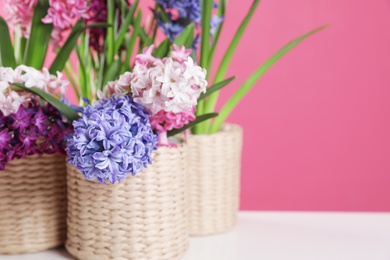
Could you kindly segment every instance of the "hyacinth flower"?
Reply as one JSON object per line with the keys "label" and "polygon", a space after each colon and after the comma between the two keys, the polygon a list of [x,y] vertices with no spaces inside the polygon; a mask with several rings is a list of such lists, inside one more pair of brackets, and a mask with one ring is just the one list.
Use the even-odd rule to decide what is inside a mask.
{"label": "hyacinth flower", "polygon": [[[37,153],[63,152],[66,143],[66,151],[69,157],[68,162],[78,168],[88,180],[97,180],[103,183],[108,182],[112,183],[123,181],[129,173],[134,175],[151,163],[151,152],[157,147],[158,137],[153,131],[150,123],[149,114],[144,107],[136,103],[130,95],[123,95],[119,97],[113,95],[109,98],[104,98],[95,104],[76,108],[54,97],[57,92],[63,93],[63,87],[68,82],[62,81],[47,73],[40,73],[35,69],[24,66],[14,72],[9,68],[0,68],[1,79],[0,86],[3,91],[1,97],[4,101],[5,107],[1,110],[0,123],[6,125],[6,129],[0,129],[0,146],[4,153],[0,157],[3,166],[11,159]],[[41,104],[40,98],[49,102],[41,107],[37,104]],[[16,140],[20,140],[23,144],[17,145]],[[49,115],[49,123],[44,115]],[[16,108],[16,102],[21,105]]]}
{"label": "hyacinth flower", "polygon": [[43,4],[36,0],[5,0],[5,8],[7,11],[6,19],[13,30],[18,31],[24,38],[29,39],[34,16],[37,12],[47,13],[41,20],[44,23],[53,25],[53,29],[51,33],[52,41],[53,45],[58,46],[63,42],[63,34],[72,27],[74,26],[74,20],[85,18],[88,18],[88,0],[49,0],[48,3]]}
{"label": "hyacinth flower", "polygon": [[184,130],[190,123],[195,124],[204,119],[199,119],[196,121],[195,111],[198,99],[201,94],[205,92],[207,86],[206,75],[206,70],[195,64],[190,55],[192,51],[188,49],[174,45],[169,57],[159,58],[153,56],[154,45],[144,49],[143,52],[135,57],[135,65],[132,72],[125,72],[117,81],[109,82],[104,91],[99,93],[99,98],[109,97],[113,95],[119,96],[124,95],[131,94],[135,102],[143,106],[150,114],[150,120],[151,126],[159,135],[159,146],[175,146],[168,141],[168,132],[177,129]]}
{"label": "hyacinth flower", "polygon": [[[187,26],[194,25],[197,29],[201,23],[201,0],[182,1],[160,0],[156,0],[157,6],[156,10],[154,12],[157,23],[159,27],[170,40],[174,42],[178,35],[180,35]],[[213,39],[219,26],[222,22],[224,18],[215,13],[210,20],[210,37]],[[197,51],[200,37],[199,32],[196,32],[197,36],[193,40],[192,48]],[[218,6],[218,4],[214,4],[215,10]]]}
{"label": "hyacinth flower", "polygon": [[40,97],[25,89],[33,89],[52,97],[65,94],[68,81],[62,80],[60,72],[57,76],[50,75],[47,69],[40,71],[33,68],[21,65],[15,69],[3,67],[0,67],[0,170],[3,170],[8,162],[15,159],[20,159],[26,156],[36,154],[51,154],[56,153],[65,154],[65,136],[72,131],[71,125],[64,119],[62,114],[51,104],[42,102]]}
{"label": "hyacinth flower", "polygon": [[[231,40],[219,66],[214,63],[215,50],[219,46],[219,39],[226,17],[227,0],[219,0],[217,3],[212,0],[192,1],[156,0],[157,6],[155,12],[159,27],[170,39],[169,41],[175,40],[172,44],[181,45],[198,50],[198,44],[200,44],[199,52],[191,55],[194,60],[199,60],[199,65],[209,71],[217,71],[212,80],[210,74],[207,75],[207,80],[211,83],[207,89],[206,93],[200,96],[197,104],[196,113],[197,118],[201,116],[216,112],[215,110],[220,90],[230,84],[236,77],[226,77],[227,72],[233,56],[242,36],[245,31],[261,0],[254,0],[248,12]],[[196,125],[192,129],[192,134],[212,134],[218,132],[227,118],[236,106],[243,98],[267,70],[271,67],[288,52],[305,39],[327,27],[322,26],[296,38],[283,47],[264,63],[260,66],[253,73],[223,106],[215,119],[206,121]],[[186,7],[190,5],[196,6],[192,11],[196,11],[200,19],[190,19]]]}
{"label": "hyacinth flower", "polygon": [[84,175],[87,180],[97,180],[102,183],[108,182],[112,184],[123,181],[130,174],[134,176],[149,164],[151,164],[151,152],[157,148],[157,135],[153,133],[149,119],[149,115],[145,108],[134,102],[131,96],[127,95],[119,97],[114,95],[110,98],[104,98],[94,105],[88,105],[84,110],[81,117],[77,120],[73,121],[74,131],[67,139],[67,146],[66,150],[69,157],[68,162],[78,168]]}
{"label": "hyacinth flower", "polygon": [[51,74],[55,75],[58,71],[62,71],[74,47],[77,43],[77,39],[82,33],[87,28],[98,26],[105,26],[100,24],[93,24],[83,25],[82,20],[89,17],[88,11],[89,11],[88,0],[6,0],[4,4],[5,11],[5,17],[0,17],[0,30],[2,34],[0,41],[0,66],[15,68],[19,65],[25,65],[41,70],[48,55],[50,44],[55,57],[48,69]]}

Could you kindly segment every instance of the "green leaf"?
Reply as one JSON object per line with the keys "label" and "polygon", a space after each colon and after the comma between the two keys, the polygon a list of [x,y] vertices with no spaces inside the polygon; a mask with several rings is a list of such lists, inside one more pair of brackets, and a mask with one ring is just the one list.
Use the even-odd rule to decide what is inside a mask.
{"label": "green leaf", "polygon": [[223,107],[220,112],[220,116],[214,121],[210,130],[210,133],[216,133],[220,128],[224,122],[231,112],[235,107],[242,99],[261,77],[267,70],[273,66],[276,62],[297,45],[305,39],[310,36],[322,30],[328,26],[325,25],[309,32],[303,35],[298,37],[292,41],[287,44],[276,53],[257,69],[243,84],[231,98],[227,102]]}
{"label": "green leaf", "polygon": [[[216,74],[214,82],[215,83],[222,81],[225,76],[230,63],[234,53],[240,41],[242,36],[245,31],[247,26],[251,19],[261,0],[255,0],[252,4],[251,8],[246,16],[243,20],[235,34],[221,62]],[[209,112],[214,111],[215,107],[218,97],[219,92],[215,92],[214,94],[210,96],[205,107],[205,113]]]}
{"label": "green leaf", "polygon": [[[223,20],[218,27],[214,36],[214,37],[210,52],[208,56],[209,56],[208,61],[208,68],[211,68],[212,62],[214,58],[215,52],[218,45],[219,40],[222,29],[223,28],[224,20]],[[221,17],[225,17],[226,8],[227,2],[227,0],[221,0],[219,1],[218,10],[218,16]]]}
{"label": "green leaf", "polygon": [[48,2],[49,1],[39,0],[34,9],[34,12],[31,24],[31,29],[30,36],[27,43],[24,58],[23,64],[29,66],[33,67],[39,70],[42,69],[46,56],[47,51],[51,36],[53,25],[51,24],[44,24],[41,20],[46,16],[49,5]]}
{"label": "green leaf", "polygon": [[83,25],[83,21],[81,20],[76,23],[71,32],[63,46],[59,51],[57,54],[55,59],[51,65],[49,71],[52,74],[56,74],[57,71],[62,71],[72,51],[77,44],[77,41],[79,37],[83,32],[85,29],[93,27],[110,27],[112,26],[106,23],[96,23],[88,25]]}
{"label": "green leaf", "polygon": [[99,64],[100,64],[99,68],[97,72],[98,72],[97,79],[98,79],[97,82],[98,82],[97,85],[99,90],[103,91],[103,90],[105,86],[103,84],[104,75],[105,65],[105,57],[104,53],[101,53],[100,56],[100,60]]}
{"label": "green leaf", "polygon": [[14,51],[9,31],[7,24],[4,19],[0,16],[0,32],[2,32],[2,36],[0,38],[0,62],[1,66],[6,67],[10,67],[15,68],[17,65],[16,60],[14,55]]}
{"label": "green leaf", "polygon": [[153,39],[149,38],[148,34],[145,32],[144,28],[140,28],[139,35],[142,42],[147,46],[151,45],[153,43]]}
{"label": "green leaf", "polygon": [[19,47],[19,51],[15,50],[15,57],[17,61],[17,64],[22,64],[23,62],[24,55],[26,47],[27,41],[26,37],[20,36],[21,38],[20,37]]}
{"label": "green leaf", "polygon": [[169,16],[165,10],[160,4],[156,4],[155,9],[156,11],[159,15],[161,19],[161,20],[163,23],[167,23],[167,22],[171,21],[171,17],[170,19]]}
{"label": "green leaf", "polygon": [[89,95],[91,91],[88,90],[90,90],[89,86],[89,82],[87,80],[87,68],[86,70],[87,65],[87,61],[86,61],[82,58],[82,54],[80,49],[81,47],[80,46],[76,46],[76,52],[79,62],[78,70],[79,80],[79,84],[81,91],[81,98],[90,98]]}
{"label": "green leaf", "polygon": [[116,79],[120,76],[116,74],[120,71],[119,70],[120,60],[116,60],[110,65],[109,65],[108,69],[105,71],[103,79],[103,83],[102,83],[104,86],[108,83],[107,82],[116,80]]}
{"label": "green leaf", "polygon": [[[201,39],[200,62],[200,66],[204,68],[209,72],[210,70],[208,62],[208,57],[210,49],[210,28],[211,16],[213,5],[213,0],[202,0],[202,26]],[[204,114],[204,100],[199,101],[197,107],[196,115]],[[206,129],[205,124],[200,124],[196,126],[194,131],[200,134],[204,134]],[[207,77],[208,80],[209,74],[208,72]]]}
{"label": "green leaf", "polygon": [[201,67],[206,68],[208,71],[208,58],[210,43],[210,28],[211,16],[213,5],[213,0],[202,0],[202,27],[201,48]]}
{"label": "green leaf", "polygon": [[167,38],[153,51],[153,56],[159,58],[161,58],[166,57],[169,51],[170,44],[170,40],[171,39]]}
{"label": "green leaf", "polygon": [[68,61],[64,69],[65,74],[70,82],[76,95],[78,102],[80,99],[80,93],[78,84],[76,78],[76,74],[73,69],[71,62]]}
{"label": "green leaf", "polygon": [[[105,40],[107,51],[107,64],[109,65],[113,62],[115,54],[114,52],[115,44],[114,29],[115,28],[111,27],[107,29],[107,36]],[[107,21],[110,25],[114,24],[114,14],[115,10],[114,1],[110,0],[107,0],[108,9],[107,10]]]}
{"label": "green leaf", "polygon": [[139,0],[135,0],[133,4],[131,6],[130,10],[127,15],[122,25],[121,26],[117,39],[116,38],[114,53],[117,53],[121,46],[122,46],[125,36],[129,31],[129,27],[132,22],[136,8],[138,5]]}
{"label": "green leaf", "polygon": [[200,123],[210,119],[218,116],[218,113],[208,113],[210,114],[205,114],[197,117],[196,120],[195,120],[190,123],[179,129],[175,129],[168,132],[168,136],[173,136],[184,131],[185,130],[190,128]]}
{"label": "green leaf", "polygon": [[136,18],[134,22],[134,30],[132,35],[131,35],[129,43],[127,44],[126,53],[126,58],[124,64],[123,68],[122,66],[121,74],[125,72],[126,70],[130,68],[131,56],[132,54],[136,43],[137,37],[142,30],[141,30],[142,12],[143,11],[139,10]]}
{"label": "green leaf", "polygon": [[43,99],[45,100],[56,108],[67,118],[72,121],[77,120],[80,116],[72,109],[63,103],[59,100],[47,93],[35,87],[28,88],[23,85],[24,84],[14,83],[9,83],[11,84],[22,89],[30,92],[39,96]]}
{"label": "green leaf", "polygon": [[71,32],[63,46],[57,54],[56,57],[52,63],[50,67],[49,72],[54,75],[55,74],[59,71],[62,71],[70,55],[70,54],[77,43],[77,40],[80,35],[83,31],[83,27],[82,25],[83,21],[79,20],[73,28]]}
{"label": "green leaf", "polygon": [[207,89],[206,93],[203,93],[199,96],[198,101],[201,100],[202,100],[208,96],[216,91],[217,91],[228,85],[231,82],[237,78],[238,77],[234,76],[232,77],[227,79],[212,86],[208,88]]}
{"label": "green leaf", "polygon": [[174,42],[177,46],[180,46],[185,45],[186,48],[191,48],[192,42],[191,40],[190,46],[186,46],[188,45],[188,39],[191,38],[193,39],[194,34],[195,26],[194,24],[190,24],[178,35]]}

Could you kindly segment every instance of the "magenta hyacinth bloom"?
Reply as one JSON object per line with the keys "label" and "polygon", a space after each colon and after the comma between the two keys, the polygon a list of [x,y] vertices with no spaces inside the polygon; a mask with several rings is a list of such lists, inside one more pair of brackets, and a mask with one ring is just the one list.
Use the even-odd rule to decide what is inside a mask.
{"label": "magenta hyacinth bloom", "polygon": [[62,115],[51,104],[43,105],[36,100],[29,103],[26,107],[21,105],[17,111],[6,116],[0,111],[0,170],[3,170],[8,162],[14,159],[20,159],[26,156],[36,154],[51,154],[56,153],[65,154],[65,137],[72,132],[72,126],[68,123],[64,123]]}
{"label": "magenta hyacinth bloom", "polygon": [[179,129],[196,119],[195,112],[195,108],[194,106],[193,110],[180,112],[179,113],[167,112],[163,110],[152,116],[150,118],[151,125],[153,129],[159,132],[165,132],[170,131],[174,129]]}

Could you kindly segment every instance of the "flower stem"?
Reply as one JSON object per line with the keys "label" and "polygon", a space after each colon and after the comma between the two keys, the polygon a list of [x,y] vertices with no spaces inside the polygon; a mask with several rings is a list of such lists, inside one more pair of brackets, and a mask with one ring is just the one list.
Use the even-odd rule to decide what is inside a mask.
{"label": "flower stem", "polygon": [[[211,15],[213,4],[213,0],[202,0],[202,31],[201,46],[200,61],[201,67],[205,68],[209,73],[209,69],[208,67],[209,63],[208,61],[210,49],[210,35],[209,37],[210,29],[210,25]],[[201,124],[196,125],[194,130],[196,134],[204,134],[206,129],[205,128],[206,125],[203,123],[199,123]],[[198,116],[204,114],[204,109],[205,103],[203,100],[198,103],[197,107],[197,111],[196,113]]]}

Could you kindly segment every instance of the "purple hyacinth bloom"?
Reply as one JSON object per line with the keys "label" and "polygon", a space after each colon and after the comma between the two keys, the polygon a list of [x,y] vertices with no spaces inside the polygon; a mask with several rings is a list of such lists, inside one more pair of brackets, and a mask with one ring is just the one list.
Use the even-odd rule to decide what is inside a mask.
{"label": "purple hyacinth bloom", "polygon": [[[108,13],[108,4],[107,0],[91,0],[89,6],[89,18],[87,18],[85,22],[88,24],[99,23],[107,23]],[[107,33],[107,28],[101,27],[95,26],[97,27],[91,27],[87,30],[89,30],[89,44],[91,48],[100,53],[104,51],[104,46],[105,40]],[[119,1],[114,1],[115,13],[119,12],[118,13],[118,25],[120,29],[122,22],[122,8],[120,8]],[[128,2],[127,0],[122,2]]]}
{"label": "purple hyacinth bloom", "polygon": [[[201,0],[156,0],[157,4],[158,3],[165,9],[169,19],[169,21],[164,21],[159,13],[154,12],[156,18],[158,22],[159,27],[163,30],[164,34],[168,36],[173,42],[177,35],[181,33],[186,26],[192,23],[199,24],[201,20]],[[178,13],[178,18],[176,14],[173,20],[173,13]],[[172,11],[175,10],[175,12]]]}
{"label": "purple hyacinth bloom", "polygon": [[[8,162],[14,159],[19,159],[31,154],[49,154],[56,153],[65,154],[65,136],[72,131],[72,127],[69,123],[63,122],[62,116],[56,108],[48,104],[44,104],[34,99],[28,107],[21,106],[16,113],[5,116],[0,112],[0,170],[3,170]],[[56,133],[53,135],[53,130]]]}
{"label": "purple hyacinth bloom", "polygon": [[199,0],[156,0],[156,2],[160,4],[164,9],[174,9],[178,10],[180,18],[184,18],[190,20],[190,21],[195,23],[199,23],[201,18],[201,1]]}
{"label": "purple hyacinth bloom", "polygon": [[33,117],[32,116],[31,122],[37,129],[40,132],[42,132],[46,130],[47,128],[47,117],[44,115],[42,110],[38,110]]}
{"label": "purple hyacinth bloom", "polygon": [[220,24],[223,22],[224,18],[223,16],[213,15],[211,19],[210,26],[210,34],[213,39],[214,37],[216,32]]}
{"label": "purple hyacinth bloom", "polygon": [[[90,17],[85,21],[88,23],[106,23],[107,21],[108,10],[107,1],[105,0],[92,0],[90,3],[89,7],[90,11]],[[98,52],[102,52],[104,48],[104,40],[106,36],[107,32],[107,29],[102,27],[90,27],[89,30],[90,37],[89,40],[89,44],[94,50]]]}
{"label": "purple hyacinth bloom", "polygon": [[200,34],[199,33],[195,35],[191,48],[196,51],[198,50],[198,47],[201,42]]}
{"label": "purple hyacinth bloom", "polygon": [[10,115],[10,118],[13,119],[13,123],[11,125],[12,129],[20,129],[20,131],[22,131],[28,127],[30,123],[30,115],[23,106],[20,106],[17,112],[13,114]]}
{"label": "purple hyacinth bloom", "polygon": [[9,146],[9,143],[12,138],[10,134],[8,129],[4,129],[0,131],[0,151],[4,149]]}
{"label": "purple hyacinth bloom", "polygon": [[135,103],[130,96],[116,97],[115,95],[110,99],[104,99],[94,106],[87,106],[84,111],[80,119],[73,122],[74,129],[74,133],[67,138],[68,143],[67,152],[69,156],[68,162],[78,168],[84,175],[87,180],[97,180],[102,183],[108,181],[113,184],[117,181],[121,182],[130,174],[134,175],[151,163],[151,152],[157,148],[157,136],[153,133],[149,120],[149,115],[143,107]]}
{"label": "purple hyacinth bloom", "polygon": [[175,21],[164,23],[162,21],[158,20],[158,24],[159,26],[163,31],[165,35],[169,37],[172,42],[173,42],[178,35],[183,31],[184,27],[179,24],[179,23]]}

